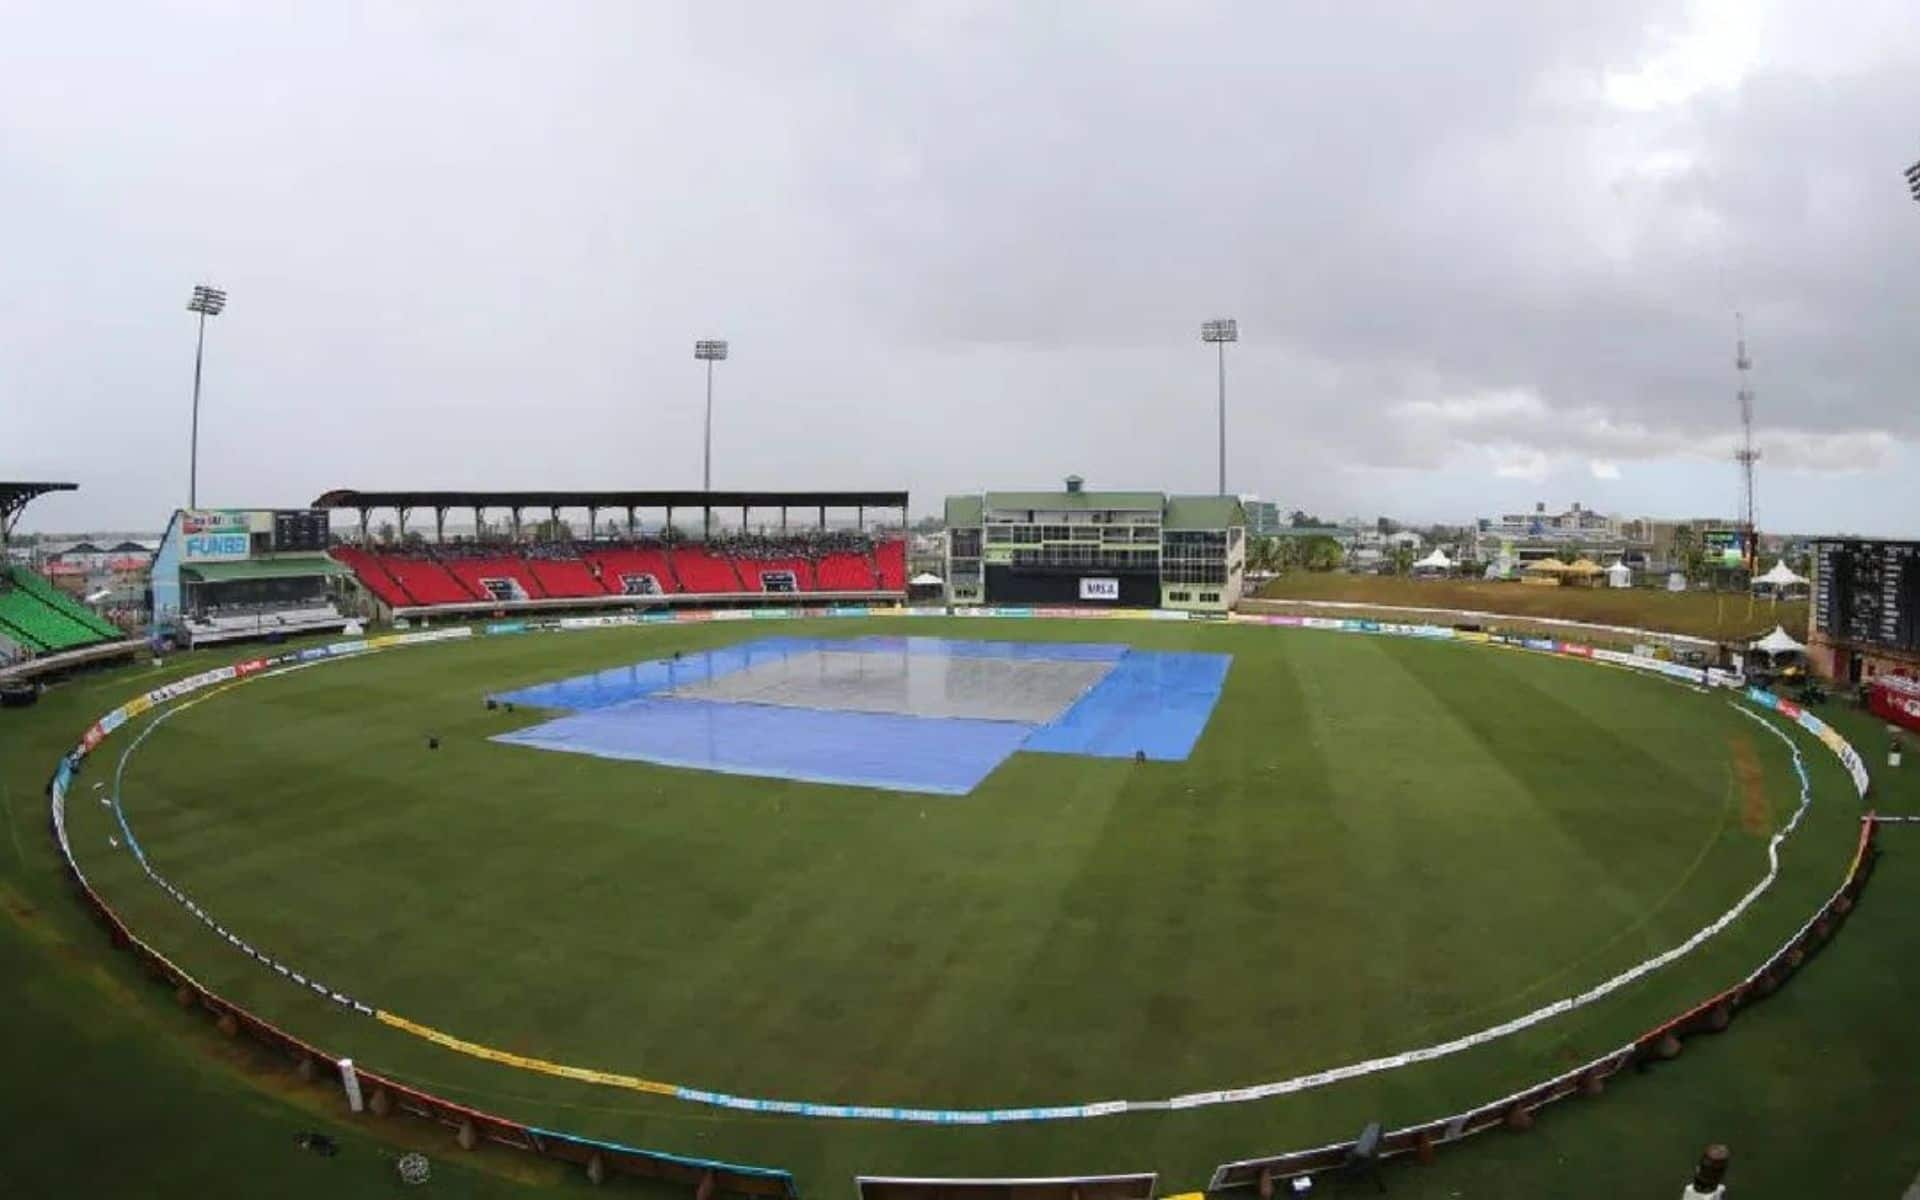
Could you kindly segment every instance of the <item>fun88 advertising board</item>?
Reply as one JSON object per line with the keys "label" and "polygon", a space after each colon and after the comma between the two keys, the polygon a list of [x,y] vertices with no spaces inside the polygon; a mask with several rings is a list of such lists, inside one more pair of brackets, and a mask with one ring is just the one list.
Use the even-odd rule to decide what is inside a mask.
{"label": "fun88 advertising board", "polygon": [[249,555],[255,517],[264,516],[270,523],[272,514],[237,510],[187,510],[182,513],[183,557],[188,562],[219,560],[246,559]]}

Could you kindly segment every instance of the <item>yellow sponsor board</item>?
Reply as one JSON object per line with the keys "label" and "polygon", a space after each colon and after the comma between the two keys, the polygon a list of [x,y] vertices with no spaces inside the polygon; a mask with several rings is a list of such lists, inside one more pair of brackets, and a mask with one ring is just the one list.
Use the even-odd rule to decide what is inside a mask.
{"label": "yellow sponsor board", "polygon": [[673,1085],[632,1076],[567,1065],[515,1054],[465,1040],[383,1010],[376,1010],[376,1018],[381,1022],[450,1049],[485,1060],[558,1077],[666,1096],[676,1095],[678,1089]]}

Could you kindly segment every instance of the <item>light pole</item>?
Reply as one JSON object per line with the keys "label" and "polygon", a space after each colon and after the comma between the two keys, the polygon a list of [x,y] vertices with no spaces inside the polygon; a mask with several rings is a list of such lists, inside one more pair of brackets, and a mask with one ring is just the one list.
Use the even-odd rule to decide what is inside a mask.
{"label": "light pole", "polygon": [[705,432],[703,460],[703,491],[711,490],[712,394],[713,378],[713,363],[728,359],[729,343],[723,339],[705,339],[695,341],[694,356],[697,361],[703,361],[707,363],[706,378]]}
{"label": "light pole", "polygon": [[1238,341],[1237,320],[1230,318],[1204,321],[1201,333],[1203,342],[1216,344],[1218,351],[1218,495],[1226,495],[1226,389],[1224,359],[1225,344]]}
{"label": "light pole", "polygon": [[194,372],[191,427],[189,508],[197,508],[197,441],[205,325],[208,317],[221,315],[226,303],[226,293],[222,290],[203,284],[195,286],[186,310],[198,314],[198,326]]}
{"label": "light pole", "polygon": [[1920,201],[1920,161],[1905,169],[1904,174],[1911,194],[1914,200]]}

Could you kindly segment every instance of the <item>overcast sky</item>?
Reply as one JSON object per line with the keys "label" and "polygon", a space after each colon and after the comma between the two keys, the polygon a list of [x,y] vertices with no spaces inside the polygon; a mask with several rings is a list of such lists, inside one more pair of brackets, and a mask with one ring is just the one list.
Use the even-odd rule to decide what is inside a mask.
{"label": "overcast sky", "polygon": [[1073,471],[1097,486],[1213,490],[1215,363],[1197,328],[1209,315],[1237,316],[1244,341],[1229,350],[1229,487],[1324,513],[1450,520],[1570,500],[1622,514],[1729,515],[1736,508],[1734,310],[1745,311],[1755,366],[1763,528],[1920,534],[1920,213],[1900,175],[1920,154],[1920,26],[1911,1],[1672,3],[999,3],[217,4],[65,5],[0,1],[0,477],[72,479],[82,491],[38,502],[25,529],[156,528],[185,500],[195,281],[227,288],[231,307],[208,328],[199,497],[206,506],[298,506],[330,487],[698,487],[703,383],[692,339],[731,338],[716,384],[716,487],[909,487],[922,513],[948,491],[1051,484]]}

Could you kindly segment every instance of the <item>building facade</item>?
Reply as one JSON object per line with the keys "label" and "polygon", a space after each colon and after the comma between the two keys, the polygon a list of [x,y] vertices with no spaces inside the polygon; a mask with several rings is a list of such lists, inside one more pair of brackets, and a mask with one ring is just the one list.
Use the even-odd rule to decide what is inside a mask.
{"label": "building facade", "polygon": [[1240,501],[1230,496],[1179,497],[1157,492],[1088,492],[1079,477],[1070,477],[1061,492],[990,492],[946,499],[947,549],[945,578],[947,603],[958,606],[989,604],[1160,607],[1225,613],[1239,600],[1244,581],[1247,519]]}

